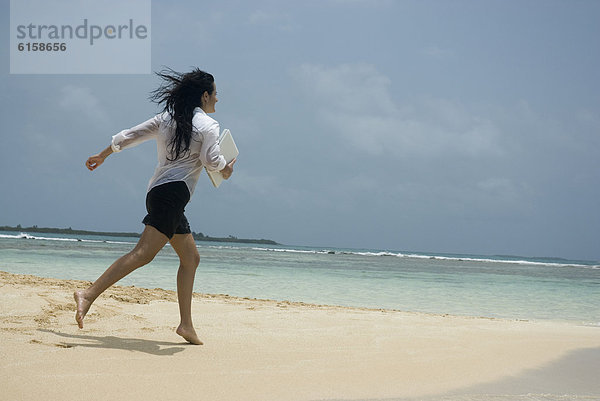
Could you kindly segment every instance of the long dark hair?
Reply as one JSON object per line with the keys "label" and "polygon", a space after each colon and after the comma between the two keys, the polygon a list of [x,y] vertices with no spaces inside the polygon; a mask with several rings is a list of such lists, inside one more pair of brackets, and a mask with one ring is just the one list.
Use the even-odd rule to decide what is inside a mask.
{"label": "long dark hair", "polygon": [[170,150],[170,157],[167,158],[172,161],[177,159],[181,156],[185,157],[189,150],[193,127],[192,122],[194,108],[202,106],[202,95],[207,91],[211,96],[214,91],[214,77],[210,74],[199,69],[195,68],[190,72],[183,74],[168,68],[156,73],[159,77],[163,79],[163,83],[155,90],[151,92],[150,99],[159,104],[163,104],[163,112],[168,112],[171,117],[176,123],[176,130],[175,135],[171,140],[169,144]]}

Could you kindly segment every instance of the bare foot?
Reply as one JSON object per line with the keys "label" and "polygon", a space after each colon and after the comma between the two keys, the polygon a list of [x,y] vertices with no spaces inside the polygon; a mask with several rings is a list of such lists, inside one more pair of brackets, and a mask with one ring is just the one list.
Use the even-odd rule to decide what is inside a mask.
{"label": "bare foot", "polygon": [[192,327],[185,327],[180,324],[178,328],[176,329],[176,333],[181,336],[187,341],[192,344],[199,345],[203,345],[203,343],[199,338],[196,333],[194,328]]}
{"label": "bare foot", "polygon": [[76,316],[75,318],[77,322],[80,329],[83,328],[83,320],[89,309],[92,303],[92,302],[85,298],[84,291],[74,291],[74,298],[76,303],[77,309]]}

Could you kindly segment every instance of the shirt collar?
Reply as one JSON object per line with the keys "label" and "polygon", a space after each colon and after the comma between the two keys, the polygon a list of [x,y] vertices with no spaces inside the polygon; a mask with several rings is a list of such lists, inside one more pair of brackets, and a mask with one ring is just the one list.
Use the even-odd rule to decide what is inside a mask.
{"label": "shirt collar", "polygon": [[194,108],[193,112],[195,113],[193,114],[200,113],[206,115],[206,114],[203,109],[200,108],[202,107],[197,107],[195,108]]}

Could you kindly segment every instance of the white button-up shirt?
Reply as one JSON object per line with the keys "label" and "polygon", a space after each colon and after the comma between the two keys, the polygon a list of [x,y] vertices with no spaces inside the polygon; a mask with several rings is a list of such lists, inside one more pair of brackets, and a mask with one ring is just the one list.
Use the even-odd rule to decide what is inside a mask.
{"label": "white button-up shirt", "polygon": [[157,139],[158,164],[148,186],[148,191],[154,187],[163,184],[176,181],[184,181],[192,195],[203,167],[210,171],[221,171],[226,165],[226,160],[220,153],[220,148],[218,144],[218,139],[220,130],[218,122],[207,115],[201,108],[197,107],[194,111],[194,115],[192,120],[193,128],[189,151],[175,160],[170,160],[170,143],[175,134],[175,122],[168,113],[160,114],[134,127],[122,131],[112,137],[111,145],[113,152],[119,152],[124,149],[132,147],[151,139]]}

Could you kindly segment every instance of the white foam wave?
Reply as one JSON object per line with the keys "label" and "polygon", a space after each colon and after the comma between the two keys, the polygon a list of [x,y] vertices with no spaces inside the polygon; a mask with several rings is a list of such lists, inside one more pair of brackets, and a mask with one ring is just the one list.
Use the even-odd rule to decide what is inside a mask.
{"label": "white foam wave", "polygon": [[[492,263],[513,264],[526,265],[539,266],[562,267],[576,267],[598,269],[600,266],[581,264],[583,263],[569,263],[547,262],[523,260],[503,259],[478,258],[466,257],[456,257],[434,256],[425,256],[430,259],[449,260],[475,262]],[[416,257],[421,257],[420,255],[414,255]],[[406,255],[412,258],[413,255]]]}
{"label": "white foam wave", "polygon": [[26,239],[41,240],[66,241],[75,242],[79,240],[75,238],[66,238],[48,237],[36,236],[21,232],[20,234],[16,235],[0,235],[0,238]]}
{"label": "white foam wave", "polygon": [[[413,259],[420,259],[453,261],[481,263],[492,263],[511,264],[556,267],[575,267],[596,269],[600,269],[600,265],[590,265],[579,263],[568,263],[548,262],[519,259],[495,259],[483,257],[479,258],[475,257],[450,256],[419,254],[384,251],[353,251],[347,250],[317,249],[311,250],[291,248],[279,248],[253,247],[249,249],[258,251],[287,253],[310,254],[326,254],[349,255],[354,255],[372,257],[395,257]],[[235,246],[228,246],[221,245],[217,246],[208,246],[217,249],[240,249]]]}
{"label": "white foam wave", "polygon": [[39,236],[35,236],[30,234],[21,232],[20,234],[16,235],[4,234],[0,234],[0,238],[15,239],[41,240],[51,241],[74,242],[104,243],[117,244],[128,244],[132,242],[115,241],[105,240],[99,240],[76,238],[50,237]]}

